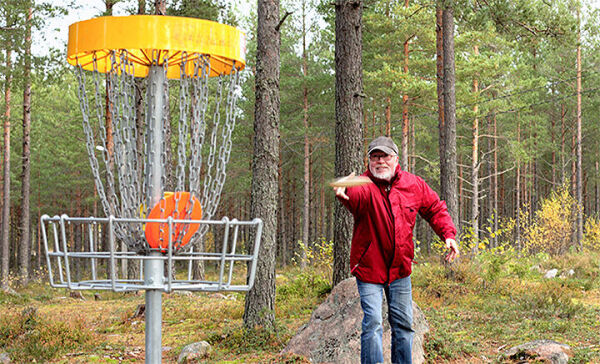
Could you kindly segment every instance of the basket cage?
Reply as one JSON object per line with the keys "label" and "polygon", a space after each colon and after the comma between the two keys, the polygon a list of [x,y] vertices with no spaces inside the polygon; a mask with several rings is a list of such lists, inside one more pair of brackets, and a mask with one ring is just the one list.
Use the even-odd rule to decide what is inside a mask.
{"label": "basket cage", "polygon": [[[168,292],[177,290],[198,291],[248,291],[254,281],[258,251],[262,230],[262,222],[259,218],[252,221],[241,221],[224,218],[220,220],[177,220],[170,217],[166,219],[130,219],[110,217],[106,218],[57,216],[51,217],[44,215],[41,219],[42,233],[51,285],[56,288],[67,288],[73,290],[111,290],[116,292],[146,290],[150,289]],[[160,223],[164,225],[169,237],[168,245],[151,250],[150,254],[141,255],[123,248],[116,238],[115,231],[127,225],[137,224],[142,226],[149,223]],[[173,237],[177,236],[176,231],[194,223],[205,227],[205,251],[193,251],[193,249],[181,249],[175,254]],[[154,282],[150,284],[144,280],[143,262],[148,259],[160,259],[164,265],[164,276],[162,282]]]}

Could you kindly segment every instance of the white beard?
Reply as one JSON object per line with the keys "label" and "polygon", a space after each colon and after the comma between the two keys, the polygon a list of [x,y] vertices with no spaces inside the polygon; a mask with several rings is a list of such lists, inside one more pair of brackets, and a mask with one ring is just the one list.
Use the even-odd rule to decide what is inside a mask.
{"label": "white beard", "polygon": [[377,178],[383,180],[390,181],[393,175],[393,173],[390,169],[386,172],[378,173],[373,170],[371,170],[372,175]]}

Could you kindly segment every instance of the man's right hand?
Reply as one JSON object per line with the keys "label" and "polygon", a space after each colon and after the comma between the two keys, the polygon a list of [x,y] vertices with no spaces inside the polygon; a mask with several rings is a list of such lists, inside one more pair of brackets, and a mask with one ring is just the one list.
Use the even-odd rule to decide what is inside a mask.
{"label": "man's right hand", "polygon": [[[346,187],[335,187],[333,188],[336,196],[346,200],[349,200],[349,198],[346,194]],[[340,179],[340,181],[344,181],[342,180],[347,179],[355,176],[355,175],[354,171],[347,176]]]}

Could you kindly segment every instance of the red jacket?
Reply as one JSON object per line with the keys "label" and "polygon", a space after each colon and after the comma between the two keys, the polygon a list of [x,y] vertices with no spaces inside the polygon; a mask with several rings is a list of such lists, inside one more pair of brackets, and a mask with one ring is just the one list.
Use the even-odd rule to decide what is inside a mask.
{"label": "red jacket", "polygon": [[440,200],[438,195],[420,177],[404,171],[398,167],[395,174],[390,182],[376,178],[368,171],[363,174],[371,179],[374,183],[345,189],[349,200],[339,199],[354,216],[354,227],[350,258],[351,273],[362,281],[371,283],[384,284],[410,275],[412,270],[412,261],[414,257],[414,246],[412,237],[417,211],[427,221],[442,240],[455,237],[456,229],[447,210],[445,202]]}

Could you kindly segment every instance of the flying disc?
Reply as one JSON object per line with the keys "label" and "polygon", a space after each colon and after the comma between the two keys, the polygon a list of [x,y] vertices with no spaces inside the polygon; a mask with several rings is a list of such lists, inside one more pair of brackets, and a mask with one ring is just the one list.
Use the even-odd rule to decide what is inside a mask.
{"label": "flying disc", "polygon": [[367,184],[372,183],[371,178],[364,176],[347,176],[334,180],[329,183],[330,186],[335,188],[340,187],[348,187],[359,186]]}
{"label": "flying disc", "polygon": [[[200,220],[202,215],[202,210],[199,200],[188,192],[165,192],[164,196],[152,209],[148,215],[148,219],[165,219],[169,217],[179,220],[187,219],[192,220]],[[162,252],[166,252],[169,244],[169,225],[165,222],[148,222],[145,227],[145,236],[149,246],[154,249],[158,249]],[[177,249],[182,247],[188,243],[199,227],[200,223],[174,223],[171,233],[171,240],[174,248]]]}

